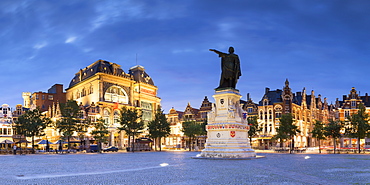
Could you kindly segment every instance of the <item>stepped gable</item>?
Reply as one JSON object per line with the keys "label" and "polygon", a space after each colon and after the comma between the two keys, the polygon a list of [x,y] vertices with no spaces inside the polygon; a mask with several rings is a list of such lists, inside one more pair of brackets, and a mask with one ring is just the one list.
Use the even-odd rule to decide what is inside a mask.
{"label": "stepped gable", "polygon": [[80,82],[96,74],[97,73],[104,73],[116,76],[128,78],[132,78],[131,74],[126,74],[121,68],[121,66],[115,63],[110,62],[103,60],[99,60],[83,69],[81,69],[76,73],[74,78],[70,81],[69,88],[70,88],[74,86]]}
{"label": "stepped gable", "polygon": [[205,97],[200,108],[200,111],[210,111],[212,108],[212,103],[209,101],[207,96],[205,96]]}

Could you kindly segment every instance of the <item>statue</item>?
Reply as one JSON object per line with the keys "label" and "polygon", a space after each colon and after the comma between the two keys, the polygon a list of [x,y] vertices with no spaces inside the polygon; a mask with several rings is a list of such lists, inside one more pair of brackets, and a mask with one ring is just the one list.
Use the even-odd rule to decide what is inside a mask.
{"label": "statue", "polygon": [[222,73],[221,75],[219,87],[215,88],[217,89],[226,88],[236,88],[236,85],[237,81],[241,75],[240,64],[239,58],[238,55],[234,54],[234,49],[233,47],[229,47],[229,54],[221,52],[217,50],[213,49],[208,49],[220,55],[218,56],[223,58],[221,60],[221,65]]}

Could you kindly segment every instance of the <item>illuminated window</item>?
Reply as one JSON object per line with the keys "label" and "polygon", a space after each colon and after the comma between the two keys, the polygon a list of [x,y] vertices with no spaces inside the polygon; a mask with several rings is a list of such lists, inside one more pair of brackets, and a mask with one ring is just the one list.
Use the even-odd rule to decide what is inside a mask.
{"label": "illuminated window", "polygon": [[89,90],[89,94],[92,94],[93,92],[93,86],[91,85]]}
{"label": "illuminated window", "polygon": [[120,126],[119,119],[120,115],[118,111],[115,111],[114,113],[113,122],[114,126],[119,127]]}
{"label": "illuminated window", "polygon": [[109,110],[105,109],[104,108],[103,114],[103,118],[106,124],[110,125],[110,119],[109,118],[110,114]]}
{"label": "illuminated window", "polygon": [[87,96],[86,95],[86,89],[84,87],[81,92],[81,97]]}
{"label": "illuminated window", "polygon": [[127,94],[124,90],[124,89],[118,86],[110,86],[105,93],[104,97],[105,101],[112,102],[116,102],[126,104],[128,103],[128,98]]}
{"label": "illuminated window", "polygon": [[49,100],[53,100],[53,95],[49,95],[48,98]]}
{"label": "illuminated window", "polygon": [[7,114],[7,108],[3,108],[3,114]]}
{"label": "illuminated window", "polygon": [[350,115],[350,111],[349,110],[345,110],[345,117],[349,117]]}

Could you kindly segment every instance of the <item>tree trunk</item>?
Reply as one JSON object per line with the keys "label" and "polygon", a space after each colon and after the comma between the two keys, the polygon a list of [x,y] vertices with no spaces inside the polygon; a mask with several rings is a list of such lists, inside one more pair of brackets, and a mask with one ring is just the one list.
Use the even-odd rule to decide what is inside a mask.
{"label": "tree trunk", "polygon": [[358,145],[358,152],[360,155],[361,151],[360,144],[360,139],[359,137],[357,141]]}
{"label": "tree trunk", "polygon": [[132,152],[134,152],[135,148],[135,135],[133,134],[132,148]]}
{"label": "tree trunk", "polygon": [[161,137],[159,137],[159,149],[161,152]]}
{"label": "tree trunk", "polygon": [[68,142],[68,150],[70,150],[70,136],[67,136]]}
{"label": "tree trunk", "polygon": [[101,146],[101,142],[99,140],[98,145],[98,152],[101,153],[102,153]]}
{"label": "tree trunk", "polygon": [[131,137],[129,133],[128,136],[128,144],[127,148],[129,148],[128,152],[129,151],[131,151]]}
{"label": "tree trunk", "polygon": [[294,146],[294,139],[295,138],[291,137],[290,151],[290,154],[292,154],[292,151],[294,147],[293,144]]}
{"label": "tree trunk", "polygon": [[157,151],[157,138],[154,138],[154,150]]}
{"label": "tree trunk", "polygon": [[32,136],[32,153],[35,153],[34,148],[34,136]]}
{"label": "tree trunk", "polygon": [[319,149],[319,153],[321,154],[320,139],[318,139]]}
{"label": "tree trunk", "polygon": [[192,141],[191,143],[192,140],[190,136],[189,138],[189,151],[191,151],[191,145]]}
{"label": "tree trunk", "polygon": [[334,154],[336,154],[336,138],[332,139],[334,140]]}

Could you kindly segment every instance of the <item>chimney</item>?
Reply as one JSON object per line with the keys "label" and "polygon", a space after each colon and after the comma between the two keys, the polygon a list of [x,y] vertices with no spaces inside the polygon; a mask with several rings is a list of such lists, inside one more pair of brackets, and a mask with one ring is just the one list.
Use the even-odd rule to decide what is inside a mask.
{"label": "chimney", "polygon": [[265,94],[267,94],[270,90],[270,88],[266,87],[265,90]]}

